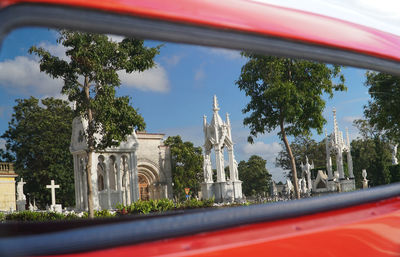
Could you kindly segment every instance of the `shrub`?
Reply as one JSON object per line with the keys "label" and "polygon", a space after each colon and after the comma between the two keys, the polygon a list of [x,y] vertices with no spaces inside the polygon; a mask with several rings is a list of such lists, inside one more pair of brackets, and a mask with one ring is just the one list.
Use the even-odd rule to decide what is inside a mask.
{"label": "shrub", "polygon": [[5,221],[6,215],[2,212],[0,212],[0,222],[1,222]]}

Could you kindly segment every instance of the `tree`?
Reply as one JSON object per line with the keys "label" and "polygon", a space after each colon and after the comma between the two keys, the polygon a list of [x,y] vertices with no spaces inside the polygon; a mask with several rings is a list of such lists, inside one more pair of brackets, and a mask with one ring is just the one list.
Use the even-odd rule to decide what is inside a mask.
{"label": "tree", "polygon": [[[325,141],[317,142],[308,136],[303,136],[301,135],[294,138],[294,141],[290,145],[293,155],[295,159],[297,175],[300,176],[301,174],[301,163],[305,164],[306,157],[308,157],[309,161],[314,163],[314,167],[317,169],[321,169],[325,168],[326,164],[326,154]],[[287,151],[281,150],[276,158],[276,167],[280,167],[285,170],[291,170],[291,161]],[[291,173],[287,173],[288,178],[292,179]]]}
{"label": "tree", "polygon": [[395,142],[400,143],[400,114],[397,107],[400,106],[400,77],[394,76],[387,74],[370,71],[366,73],[366,80],[365,84],[369,89],[369,93],[372,98],[364,108],[364,114],[371,126],[376,126],[377,130],[383,131],[386,136]]}
{"label": "tree", "polygon": [[383,131],[381,131],[375,126],[371,126],[367,120],[358,119],[354,121],[354,125],[360,130],[361,138],[354,139],[351,143],[351,153],[353,157],[353,168],[357,187],[362,187],[362,169],[366,169],[368,174],[369,185],[372,186],[387,184],[391,182],[389,167],[391,166],[391,155],[389,143]]}
{"label": "tree", "polygon": [[131,105],[129,97],[116,97],[115,90],[121,84],[117,71],[125,71],[129,73],[136,71],[141,72],[154,66],[154,56],[159,53],[159,47],[153,48],[145,47],[142,40],[126,38],[120,42],[114,42],[104,35],[68,31],[62,30],[57,42],[66,47],[66,55],[70,60],[64,60],[52,55],[46,50],[40,47],[32,46],[29,51],[40,57],[40,70],[55,78],[61,78],[65,82],[61,92],[67,95],[69,100],[76,103],[76,113],[88,121],[88,126],[84,133],[88,144],[87,152],[88,160],[87,164],[88,200],[89,217],[94,218],[92,187],[91,179],[92,155],[94,151],[103,149],[112,146],[118,146],[121,141],[125,140],[127,135],[132,134],[134,129],[142,130],[145,126],[144,120]]}
{"label": "tree", "polygon": [[[322,112],[325,106],[325,102],[322,98],[322,94],[326,93],[329,97],[333,97],[333,91],[341,91],[346,90],[344,83],[344,78],[340,71],[340,66],[332,65],[327,65],[315,62],[268,56],[254,54],[242,53],[242,55],[248,58],[247,63],[242,67],[240,76],[236,83],[240,90],[245,91],[246,96],[250,96],[250,101],[243,110],[243,113],[250,113],[250,115],[244,119],[243,123],[250,127],[250,135],[248,140],[251,144],[257,135],[272,131],[278,127],[280,131],[278,134],[283,142],[290,159],[292,174],[296,174],[296,166],[294,157],[287,136],[311,135],[311,129],[316,129],[318,133],[322,133],[322,129],[326,121],[322,115]],[[292,176],[295,192],[298,199],[300,197],[297,180],[297,176]],[[338,84],[331,80],[337,78]]]}
{"label": "tree", "polygon": [[69,151],[70,142],[72,130],[71,126],[74,115],[72,109],[68,106],[68,102],[52,98],[48,98],[41,100],[41,105],[38,99],[32,97],[28,99],[17,99],[13,114],[7,130],[1,137],[6,140],[7,155],[8,155],[7,161],[11,161],[15,157],[15,169],[17,174],[24,179],[27,183],[24,190],[29,195],[31,199],[34,198],[39,206],[43,207],[50,202],[50,191],[46,187],[53,178],[61,186],[57,193],[57,201],[65,206],[74,206],[74,192],[73,159]]}
{"label": "tree", "polygon": [[201,147],[194,147],[193,142],[183,142],[180,136],[169,137],[165,140],[164,144],[170,147],[171,155],[172,176],[174,193],[176,197],[181,200],[185,199],[185,188],[190,188],[191,196],[196,196],[200,189],[200,184],[203,179],[203,160],[202,151]]}
{"label": "tree", "polygon": [[269,186],[271,182],[271,175],[266,168],[266,160],[256,155],[252,155],[247,162],[245,161],[240,161],[238,165],[239,179],[244,182],[242,183],[243,192],[246,196],[250,196],[261,195],[266,192],[269,192]]}

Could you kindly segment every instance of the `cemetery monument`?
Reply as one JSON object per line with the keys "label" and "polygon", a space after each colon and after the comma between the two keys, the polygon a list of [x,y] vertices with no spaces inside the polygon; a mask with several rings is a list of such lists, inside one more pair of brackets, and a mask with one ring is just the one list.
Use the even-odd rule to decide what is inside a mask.
{"label": "cemetery monument", "polygon": [[[226,116],[226,122],[223,121],[219,115],[219,108],[216,95],[214,96],[213,103],[213,117],[210,123],[207,123],[207,117],[203,116],[203,129],[205,141],[204,144],[204,162],[203,166],[204,176],[204,181],[202,184],[202,192],[203,198],[208,199],[215,197],[216,202],[225,202],[236,201],[242,199],[242,183],[239,179],[237,165],[234,155],[234,144],[232,140],[231,127],[228,113]],[[211,161],[211,151],[214,150],[215,156],[215,163],[217,175],[216,181],[213,181]],[[224,152],[225,148],[227,150],[229,167],[229,180],[226,179]]]}

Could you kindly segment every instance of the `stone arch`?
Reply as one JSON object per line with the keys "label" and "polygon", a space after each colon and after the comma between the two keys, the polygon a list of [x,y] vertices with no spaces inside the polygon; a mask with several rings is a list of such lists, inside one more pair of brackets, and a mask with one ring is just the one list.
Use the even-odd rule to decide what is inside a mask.
{"label": "stone arch", "polygon": [[109,189],[115,191],[117,188],[117,176],[116,157],[113,155],[112,155],[108,158],[110,159],[109,164],[108,176],[109,178]]}
{"label": "stone arch", "polygon": [[155,165],[149,162],[144,163],[140,162],[138,165],[138,171],[139,197],[141,200],[158,199],[160,194],[160,188],[159,181],[160,183],[160,178],[158,170]]}
{"label": "stone arch", "polygon": [[106,169],[104,161],[105,159],[103,155],[100,155],[98,158],[97,173],[97,177],[98,191],[103,191],[105,188],[105,167]]}

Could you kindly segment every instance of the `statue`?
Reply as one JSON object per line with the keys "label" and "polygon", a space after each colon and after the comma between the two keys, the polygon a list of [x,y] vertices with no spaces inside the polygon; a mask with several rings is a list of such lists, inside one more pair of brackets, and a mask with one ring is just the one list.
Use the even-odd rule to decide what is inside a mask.
{"label": "statue", "polygon": [[390,144],[390,145],[392,152],[392,163],[393,165],[397,165],[398,163],[397,154],[397,150],[398,144]]}
{"label": "statue", "polygon": [[24,184],[25,184],[27,183],[23,181],[23,178],[21,178],[21,179],[17,184],[17,201],[26,200],[26,197],[23,192],[23,188]]}
{"label": "statue", "polygon": [[363,189],[368,188],[368,180],[366,179],[367,175],[367,173],[365,169],[363,169],[362,172],[363,182],[362,180],[363,185]]}
{"label": "statue", "polygon": [[204,158],[204,174],[205,182],[211,183],[213,182],[212,171],[211,163],[210,159],[208,155],[205,155]]}
{"label": "statue", "polygon": [[302,184],[301,182],[302,186],[302,190],[303,194],[307,194],[308,192],[307,184],[305,179],[302,179]]}
{"label": "statue", "polygon": [[311,171],[311,169],[314,169],[314,163],[310,164],[309,163],[308,157],[306,155],[306,163],[305,165],[301,164],[302,173],[302,177],[305,181],[306,185],[306,191],[305,191],[302,193],[311,192],[312,188]]}

